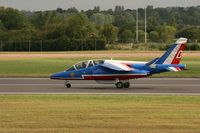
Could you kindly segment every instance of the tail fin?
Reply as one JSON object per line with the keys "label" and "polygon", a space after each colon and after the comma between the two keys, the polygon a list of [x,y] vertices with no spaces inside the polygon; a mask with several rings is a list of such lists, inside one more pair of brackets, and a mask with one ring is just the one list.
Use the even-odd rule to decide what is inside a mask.
{"label": "tail fin", "polygon": [[187,44],[187,39],[185,38],[179,38],[176,42],[176,43],[171,46],[163,56],[159,58],[159,60],[154,64],[179,64],[182,57],[182,54],[185,48],[186,42]]}

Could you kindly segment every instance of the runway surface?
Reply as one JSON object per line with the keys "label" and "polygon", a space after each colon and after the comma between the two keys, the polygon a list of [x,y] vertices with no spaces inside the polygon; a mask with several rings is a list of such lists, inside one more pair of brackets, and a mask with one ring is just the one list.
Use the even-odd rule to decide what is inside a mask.
{"label": "runway surface", "polygon": [[95,81],[73,81],[71,82],[72,86],[72,88],[66,88],[64,85],[64,81],[51,80],[47,78],[0,78],[0,94],[129,94],[154,95],[158,94],[158,95],[162,94],[177,95],[200,95],[200,79],[190,78],[147,78],[143,79],[131,80],[131,87],[127,89],[117,89],[116,90],[115,85],[105,84],[98,84],[97,85]]}

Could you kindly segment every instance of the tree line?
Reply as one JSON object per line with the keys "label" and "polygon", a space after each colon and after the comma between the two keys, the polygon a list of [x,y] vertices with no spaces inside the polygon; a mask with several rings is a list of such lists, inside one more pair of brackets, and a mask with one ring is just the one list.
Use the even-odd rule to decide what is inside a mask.
{"label": "tree line", "polygon": [[[116,6],[115,9],[101,10],[99,6],[97,6],[92,9],[85,11],[79,11],[74,7],[67,9],[57,8],[59,9],[48,11],[37,11],[33,12],[27,11],[21,11],[11,8],[0,7],[0,50],[9,51],[23,51],[32,50],[37,51],[44,50],[48,51],[71,50],[98,50],[105,49],[105,44],[126,43],[136,43],[136,11],[138,11],[138,17],[139,31],[138,29],[139,42],[144,42],[145,31],[144,26],[144,9],[140,8],[138,10],[132,9],[126,9],[122,6]],[[150,6],[146,7],[147,17],[147,34],[148,42],[158,42],[167,43],[173,41],[174,38],[183,37],[188,37],[190,42],[196,42],[200,41],[200,6],[190,7],[179,7],[157,8]]]}

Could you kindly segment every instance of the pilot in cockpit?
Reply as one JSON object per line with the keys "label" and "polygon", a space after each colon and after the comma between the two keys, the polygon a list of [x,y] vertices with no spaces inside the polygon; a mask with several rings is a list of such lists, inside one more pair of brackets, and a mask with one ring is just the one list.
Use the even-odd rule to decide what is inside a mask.
{"label": "pilot in cockpit", "polygon": [[82,68],[86,68],[87,65],[84,61],[82,64]]}

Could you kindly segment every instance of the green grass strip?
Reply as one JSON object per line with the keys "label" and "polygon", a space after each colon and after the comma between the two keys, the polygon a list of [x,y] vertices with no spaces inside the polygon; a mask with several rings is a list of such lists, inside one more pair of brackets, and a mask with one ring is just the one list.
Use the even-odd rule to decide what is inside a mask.
{"label": "green grass strip", "polygon": [[43,133],[54,132],[58,133],[69,132],[75,133],[80,132],[94,133],[99,132],[110,133],[114,132],[117,133],[126,132],[130,133],[134,132],[147,133],[192,133],[200,131],[200,97],[198,96],[125,96],[121,95],[113,96],[89,96],[85,95],[83,96],[73,95],[69,96],[63,95],[0,95],[0,132],[7,133],[24,133],[28,132],[31,133],[38,132]]}

